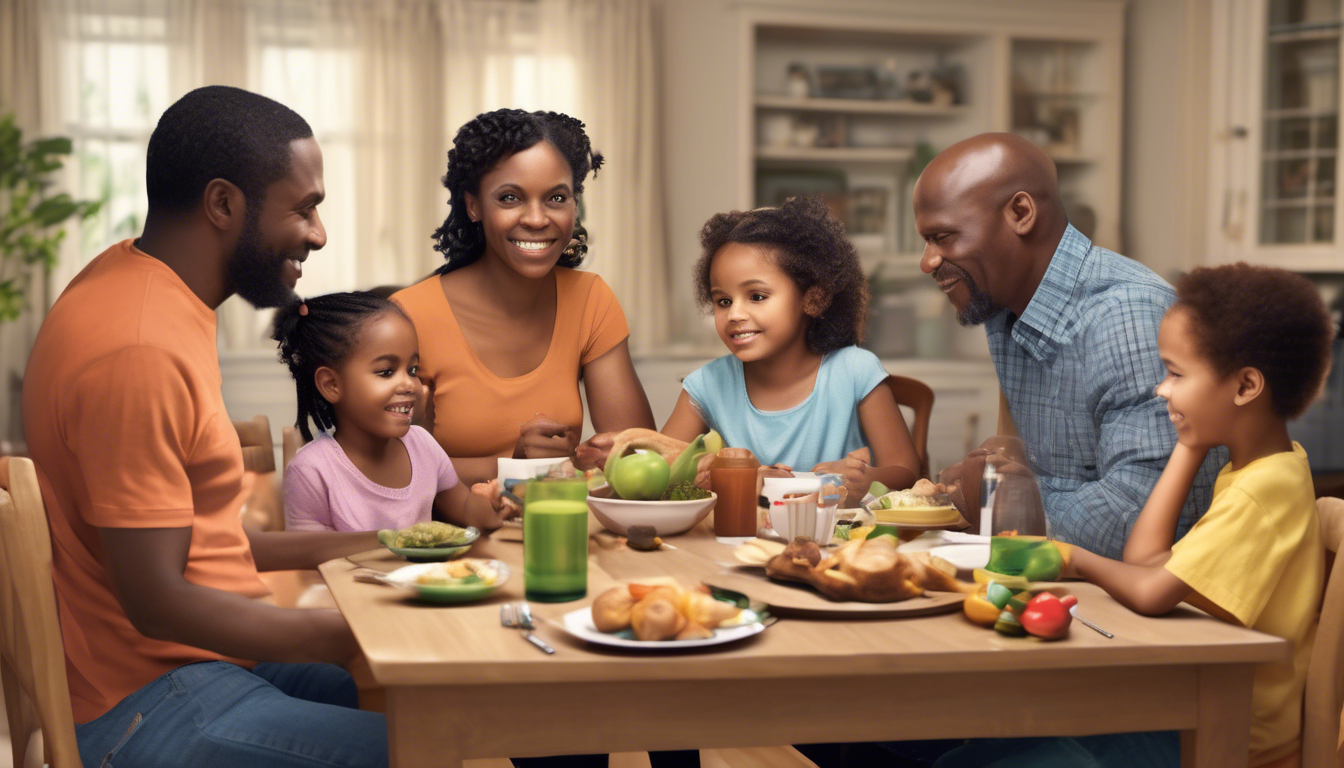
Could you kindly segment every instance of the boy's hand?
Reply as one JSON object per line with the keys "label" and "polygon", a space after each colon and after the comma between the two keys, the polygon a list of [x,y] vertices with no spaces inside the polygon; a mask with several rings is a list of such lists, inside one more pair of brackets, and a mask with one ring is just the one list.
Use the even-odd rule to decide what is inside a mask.
{"label": "boy's hand", "polygon": [[420,380],[420,390],[412,410],[412,423],[423,428],[432,433],[434,429],[435,412],[434,407],[434,380]]}

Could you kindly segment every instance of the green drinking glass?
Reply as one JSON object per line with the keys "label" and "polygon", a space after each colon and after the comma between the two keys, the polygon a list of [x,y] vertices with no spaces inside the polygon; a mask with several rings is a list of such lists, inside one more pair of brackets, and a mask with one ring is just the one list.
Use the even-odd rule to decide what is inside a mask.
{"label": "green drinking glass", "polygon": [[542,602],[565,602],[583,598],[587,593],[588,527],[587,482],[582,479],[540,479],[527,482],[523,520],[524,536],[524,586],[527,599]]}

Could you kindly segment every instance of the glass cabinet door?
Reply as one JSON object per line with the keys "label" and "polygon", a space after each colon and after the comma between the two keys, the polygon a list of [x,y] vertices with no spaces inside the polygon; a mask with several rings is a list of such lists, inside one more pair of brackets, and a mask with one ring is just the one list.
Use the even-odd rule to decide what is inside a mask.
{"label": "glass cabinet door", "polygon": [[1259,179],[1258,242],[1259,246],[1321,246],[1335,243],[1337,215],[1336,190],[1341,83],[1340,78],[1341,0],[1268,0],[1266,7],[1262,105],[1262,144],[1260,148]]}

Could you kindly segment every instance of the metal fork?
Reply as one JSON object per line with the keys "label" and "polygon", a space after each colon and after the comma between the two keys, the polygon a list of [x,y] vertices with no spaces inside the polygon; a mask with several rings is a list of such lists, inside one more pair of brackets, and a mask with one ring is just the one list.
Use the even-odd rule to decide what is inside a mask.
{"label": "metal fork", "polygon": [[555,649],[532,633],[535,626],[529,604],[525,602],[503,603],[500,614],[501,624],[507,627],[520,629],[524,639],[531,643],[547,654],[555,654]]}

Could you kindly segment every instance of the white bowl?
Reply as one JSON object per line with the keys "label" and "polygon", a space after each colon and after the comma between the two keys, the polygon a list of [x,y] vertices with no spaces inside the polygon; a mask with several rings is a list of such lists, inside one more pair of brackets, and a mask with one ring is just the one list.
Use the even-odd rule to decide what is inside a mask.
{"label": "white bowl", "polygon": [[717,496],[711,492],[710,498],[682,501],[646,501],[588,496],[588,505],[593,514],[605,528],[620,535],[625,535],[630,525],[651,525],[659,536],[667,536],[686,532],[703,520],[713,509]]}

